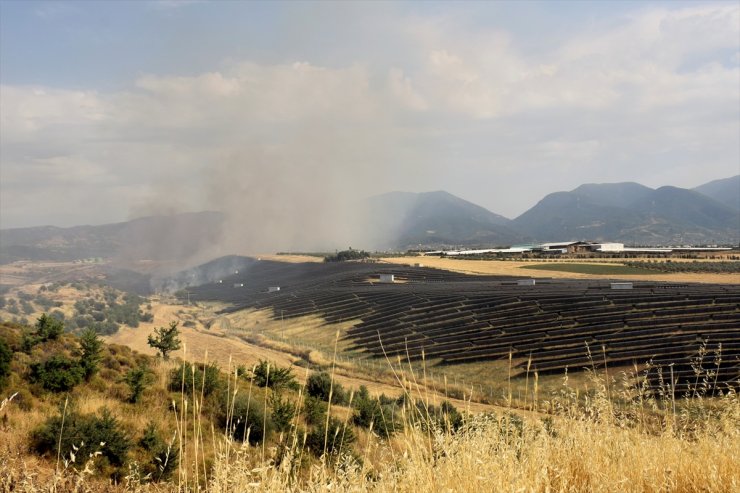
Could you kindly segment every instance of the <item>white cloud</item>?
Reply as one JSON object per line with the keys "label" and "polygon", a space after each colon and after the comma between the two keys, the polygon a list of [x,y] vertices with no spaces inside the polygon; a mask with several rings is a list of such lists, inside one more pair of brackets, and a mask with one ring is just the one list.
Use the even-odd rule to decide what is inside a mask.
{"label": "white cloud", "polygon": [[[388,23],[403,55],[390,62],[320,64],[310,61],[271,64],[248,61],[225,63],[217,70],[191,75],[149,74],[140,76],[125,90],[106,92],[3,85],[0,89],[0,136],[2,140],[2,213],[7,224],[54,222],[53,217],[79,217],[84,222],[123,219],[128,212],[160,207],[172,196],[191,209],[218,207],[241,211],[244,219],[262,223],[267,238],[279,237],[281,220],[327,233],[337,219],[335,196],[340,202],[393,189],[422,190],[447,188],[496,211],[513,217],[535,203],[544,193],[590,181],[648,180],[647,185],[674,184],[690,185],[738,172],[740,75],[738,67],[740,8],[732,3],[683,9],[647,9],[602,25],[582,26],[561,44],[539,52],[521,51],[507,31],[482,27],[459,17],[416,18],[411,22]],[[681,168],[683,183],[675,183],[674,168]],[[278,238],[284,245],[307,237]],[[60,211],[60,189],[69,197]]]}

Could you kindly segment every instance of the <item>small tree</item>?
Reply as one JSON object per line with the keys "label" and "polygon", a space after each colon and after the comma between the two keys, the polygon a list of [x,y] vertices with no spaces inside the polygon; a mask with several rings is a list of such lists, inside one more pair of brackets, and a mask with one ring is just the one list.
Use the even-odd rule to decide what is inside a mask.
{"label": "small tree", "polygon": [[308,379],[306,383],[306,395],[318,398],[324,401],[328,402],[331,395],[331,404],[346,404],[348,397],[342,385],[336,382],[332,382],[332,376],[326,372],[313,373]]}
{"label": "small tree", "polygon": [[130,392],[128,400],[132,403],[137,403],[140,399],[142,394],[146,387],[150,382],[150,374],[147,368],[141,366],[139,367],[130,369],[125,376],[125,381],[129,388]]}
{"label": "small tree", "polygon": [[181,342],[179,336],[178,321],[172,321],[168,328],[163,327],[155,328],[153,334],[150,334],[148,338],[148,344],[152,347],[160,352],[163,359],[168,361],[170,352],[178,350],[180,347]]}
{"label": "small tree", "polygon": [[44,313],[37,320],[35,327],[36,331],[34,335],[38,338],[39,342],[45,342],[48,340],[56,340],[61,336],[64,331],[64,326],[61,321]]}
{"label": "small tree", "polygon": [[297,390],[299,387],[292,373],[291,368],[283,368],[264,360],[260,360],[254,368],[252,372],[254,380],[254,384],[260,387],[268,387],[278,391],[287,388]]}
{"label": "small tree", "polygon": [[10,347],[6,344],[4,340],[0,339],[0,390],[2,390],[4,386],[5,382],[7,378],[10,374],[10,364],[13,357],[13,353]]}
{"label": "small tree", "polygon": [[101,358],[100,354],[103,344],[95,330],[91,328],[87,328],[81,333],[79,342],[80,348],[80,365],[83,369],[85,379],[88,380],[98,371],[98,365]]}
{"label": "small tree", "polygon": [[296,405],[286,399],[282,399],[280,395],[274,392],[270,398],[270,402],[272,409],[271,417],[276,430],[279,432],[285,432],[289,430],[296,413]]}

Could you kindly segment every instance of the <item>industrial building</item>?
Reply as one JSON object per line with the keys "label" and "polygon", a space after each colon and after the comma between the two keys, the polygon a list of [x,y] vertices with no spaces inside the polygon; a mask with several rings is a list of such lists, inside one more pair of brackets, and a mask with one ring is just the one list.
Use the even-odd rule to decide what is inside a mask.
{"label": "industrial building", "polygon": [[507,248],[485,249],[457,250],[426,252],[427,255],[461,256],[467,255],[504,254],[516,254],[533,253],[557,255],[562,254],[618,253],[647,254],[667,254],[677,252],[683,253],[702,252],[714,252],[729,251],[733,248],[717,247],[625,247],[624,243],[608,242],[576,241],[568,241],[564,242],[553,242],[536,244],[518,245]]}

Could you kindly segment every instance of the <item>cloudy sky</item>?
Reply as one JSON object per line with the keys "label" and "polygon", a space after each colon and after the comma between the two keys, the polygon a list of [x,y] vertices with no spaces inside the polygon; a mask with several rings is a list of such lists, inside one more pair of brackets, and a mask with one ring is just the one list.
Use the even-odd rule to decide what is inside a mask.
{"label": "cloudy sky", "polygon": [[20,2],[0,1],[0,227],[94,224],[171,211],[225,210],[242,217],[246,226],[267,218],[275,229],[306,224],[306,216],[330,218],[337,205],[382,192],[446,190],[508,217],[518,216],[549,192],[572,189],[585,182],[636,181],[649,186],[672,185],[690,187],[740,173],[740,4],[736,2],[438,2],[380,3],[138,1],[134,2]]}

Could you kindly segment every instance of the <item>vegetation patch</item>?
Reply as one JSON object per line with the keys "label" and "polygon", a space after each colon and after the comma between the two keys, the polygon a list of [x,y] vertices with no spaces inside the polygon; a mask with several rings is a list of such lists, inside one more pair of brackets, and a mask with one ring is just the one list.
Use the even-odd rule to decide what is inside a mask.
{"label": "vegetation patch", "polygon": [[740,273],[740,261],[728,261],[716,262],[712,261],[700,262],[695,261],[691,262],[674,262],[667,260],[665,261],[655,261],[653,262],[645,261],[625,262],[626,267],[643,269],[667,273],[701,273],[724,274],[735,274]]}
{"label": "vegetation patch", "polygon": [[355,250],[351,248],[347,250],[340,251],[332,255],[328,255],[324,257],[324,262],[334,262],[355,261],[367,259],[371,256],[370,253],[362,250]]}
{"label": "vegetation patch", "polygon": [[656,272],[644,268],[624,265],[612,265],[588,263],[560,263],[546,264],[541,264],[521,266],[522,269],[539,270],[576,273],[581,274],[604,275],[647,275],[656,274]]}

